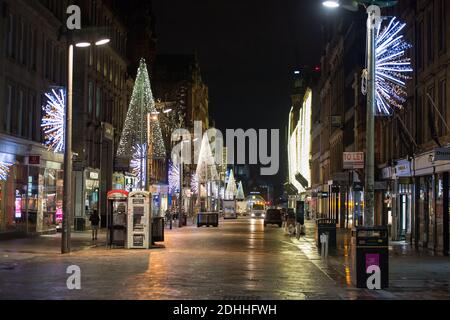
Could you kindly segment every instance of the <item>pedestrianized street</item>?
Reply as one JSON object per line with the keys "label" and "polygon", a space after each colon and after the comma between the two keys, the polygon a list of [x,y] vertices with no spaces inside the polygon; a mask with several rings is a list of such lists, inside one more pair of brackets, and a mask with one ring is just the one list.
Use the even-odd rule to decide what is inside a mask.
{"label": "pedestrianized street", "polygon": [[[406,248],[391,246],[390,272],[391,286],[388,290],[376,291],[356,289],[351,280],[351,259],[341,252],[330,252],[328,259],[322,259],[314,244],[312,222],[307,223],[307,235],[299,240],[289,237],[282,228],[271,226],[264,228],[262,220],[241,219],[221,221],[219,228],[197,228],[193,226],[170,230],[166,229],[166,240],[163,246],[149,250],[106,249],[101,237],[96,246],[91,243],[88,234],[74,234],[73,245],[77,248],[69,255],[60,255],[58,251],[59,235],[28,239],[2,241],[0,248],[0,299],[180,299],[184,300],[203,299],[231,300],[266,299],[450,299],[450,268],[446,257],[417,256]],[[80,266],[81,272],[81,290],[68,290],[66,283],[67,279],[66,268],[72,265]]]}

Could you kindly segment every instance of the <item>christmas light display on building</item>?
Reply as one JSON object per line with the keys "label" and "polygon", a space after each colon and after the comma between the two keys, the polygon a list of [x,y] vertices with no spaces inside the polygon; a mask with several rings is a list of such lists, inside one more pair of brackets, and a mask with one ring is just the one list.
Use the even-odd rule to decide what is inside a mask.
{"label": "christmas light display on building", "polygon": [[64,88],[59,89],[55,89],[44,95],[47,99],[43,109],[44,114],[42,118],[41,128],[43,128],[44,136],[44,143],[48,148],[56,153],[64,152],[64,134],[65,136],[64,127],[66,100],[66,94]]}
{"label": "christmas light display on building", "polygon": [[198,176],[194,171],[191,176],[191,190],[193,194],[198,194],[199,192],[199,180]]}
{"label": "christmas light display on building", "polygon": [[138,144],[132,149],[132,157],[130,161],[130,168],[132,173],[137,177],[139,183],[140,182],[145,182],[147,169],[147,145],[145,144],[142,145]]}
{"label": "christmas light display on building", "polygon": [[168,180],[169,184],[169,193],[173,194],[175,193],[179,193],[180,191],[180,173],[179,166],[174,165],[172,162],[169,162]]}
{"label": "christmas light display on building", "polygon": [[394,16],[389,22],[387,26],[378,30],[376,41],[376,89],[377,113],[383,115],[391,115],[394,108],[401,109],[406,100],[406,81],[410,79],[409,73],[413,72],[410,58],[406,57],[406,51],[412,47],[405,40],[402,32],[407,24],[399,22]]}
{"label": "christmas light display on building", "polygon": [[0,181],[6,181],[8,178],[9,173],[10,169],[13,164],[9,162],[4,161],[0,161]]}

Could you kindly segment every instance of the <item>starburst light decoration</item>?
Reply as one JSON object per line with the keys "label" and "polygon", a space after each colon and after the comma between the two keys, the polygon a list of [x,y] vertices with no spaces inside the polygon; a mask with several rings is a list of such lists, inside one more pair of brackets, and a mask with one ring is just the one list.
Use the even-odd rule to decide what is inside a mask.
{"label": "starburst light decoration", "polygon": [[65,130],[65,126],[64,122],[65,118],[66,102],[66,96],[65,89],[60,88],[58,89],[54,89],[50,92],[45,94],[46,100],[46,104],[42,108],[44,113],[41,124],[44,134],[44,143],[49,149],[56,153],[64,152],[65,140],[64,141]]}
{"label": "starburst light decoration", "polygon": [[13,164],[9,162],[4,161],[0,161],[0,181],[6,181],[8,178],[9,173],[10,169]]}
{"label": "starburst light decoration", "polygon": [[377,108],[376,112],[381,115],[391,115],[394,109],[401,109],[406,101],[407,94],[406,91],[406,82],[412,78],[408,75],[413,72],[410,58],[406,56],[406,51],[412,47],[404,38],[402,32],[407,24],[399,22],[395,17],[390,19],[388,25],[384,28],[380,28],[377,33],[376,42],[376,102]]}

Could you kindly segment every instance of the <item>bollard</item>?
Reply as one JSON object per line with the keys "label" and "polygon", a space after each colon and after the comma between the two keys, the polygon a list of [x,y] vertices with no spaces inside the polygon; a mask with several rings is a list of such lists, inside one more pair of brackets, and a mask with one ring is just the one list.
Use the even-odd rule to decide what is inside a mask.
{"label": "bollard", "polygon": [[328,235],[325,233],[324,233],[320,235],[321,249],[321,255],[323,258],[327,258],[328,254]]}

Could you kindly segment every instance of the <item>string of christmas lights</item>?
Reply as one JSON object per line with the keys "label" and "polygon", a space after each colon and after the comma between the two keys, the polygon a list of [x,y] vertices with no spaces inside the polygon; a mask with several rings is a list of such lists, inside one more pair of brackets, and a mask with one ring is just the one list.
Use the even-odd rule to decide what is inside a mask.
{"label": "string of christmas lights", "polygon": [[64,138],[65,132],[64,130],[65,126],[64,121],[65,117],[66,99],[66,95],[65,90],[61,88],[62,89],[54,89],[50,92],[45,94],[46,99],[46,104],[42,107],[44,114],[42,118],[41,127],[43,128],[44,136],[44,143],[49,149],[56,153],[63,152],[65,143]]}
{"label": "string of christmas lights", "polygon": [[147,145],[145,144],[142,145],[138,144],[136,145],[135,145],[132,151],[132,157],[130,161],[130,168],[132,173],[136,176],[139,183],[144,183],[146,179],[147,165]]}
{"label": "string of christmas lights", "polygon": [[118,156],[127,158],[134,153],[131,152],[135,145],[148,144],[148,126],[147,115],[151,113],[151,131],[150,136],[152,140],[152,158],[165,158],[166,153],[160,125],[157,116],[157,112],[151,88],[149,75],[147,70],[147,66],[144,59],[141,59],[131,99],[117,153]]}
{"label": "string of christmas lights", "polygon": [[406,51],[412,47],[405,40],[402,32],[407,24],[399,22],[395,17],[390,20],[388,24],[384,29],[380,28],[377,35],[376,42],[376,93],[377,113],[383,115],[391,115],[394,108],[401,109],[406,101],[407,94],[406,91],[406,81],[412,78],[408,75],[413,71],[410,58],[406,57]]}
{"label": "string of christmas lights", "polygon": [[13,164],[9,162],[4,161],[0,161],[0,181],[6,181],[8,177],[10,169]]}
{"label": "string of christmas lights", "polygon": [[198,194],[199,192],[199,180],[198,176],[194,171],[191,176],[191,190],[193,194]]}
{"label": "string of christmas lights", "polygon": [[174,165],[172,162],[169,162],[168,180],[169,184],[169,193],[173,194],[175,193],[179,193],[180,191],[180,173],[179,166]]}

